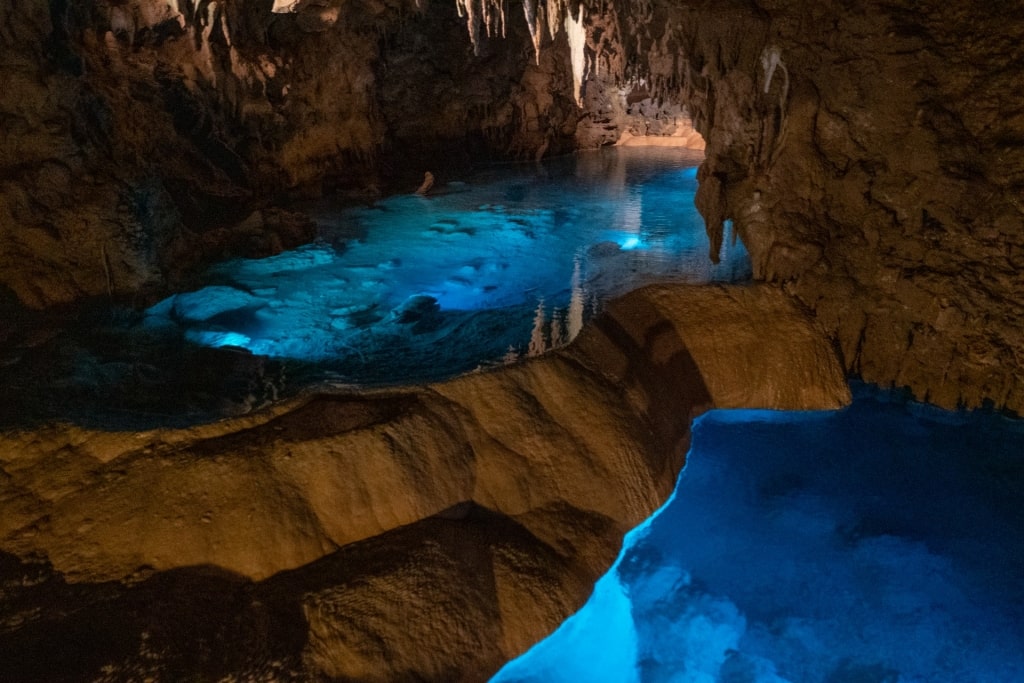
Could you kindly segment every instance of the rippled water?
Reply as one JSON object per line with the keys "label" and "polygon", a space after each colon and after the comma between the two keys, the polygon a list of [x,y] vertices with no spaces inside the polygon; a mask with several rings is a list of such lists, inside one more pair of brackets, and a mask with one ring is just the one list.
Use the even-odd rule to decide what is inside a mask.
{"label": "rippled water", "polygon": [[34,372],[11,371],[9,379],[22,386],[17,411],[96,418],[103,412],[142,424],[215,417],[248,411],[314,382],[369,386],[437,380],[538,352],[568,342],[608,298],[653,281],[734,281],[749,278],[749,260],[741,244],[726,240],[719,265],[712,265],[704,225],[693,204],[699,153],[676,149],[608,149],[529,165],[494,166],[435,188],[428,196],[400,195],[364,207],[340,207],[326,202],[307,208],[321,229],[317,242],[267,259],[228,261],[208,270],[202,288],[173,295],[141,314],[112,315],[100,325],[54,341]]}

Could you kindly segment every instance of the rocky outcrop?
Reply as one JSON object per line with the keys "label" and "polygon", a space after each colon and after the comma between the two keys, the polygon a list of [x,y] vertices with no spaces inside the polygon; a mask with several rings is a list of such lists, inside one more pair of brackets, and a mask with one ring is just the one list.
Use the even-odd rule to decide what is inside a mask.
{"label": "rocky outcrop", "polygon": [[[569,347],[525,363],[419,388],[356,394],[315,394],[283,403],[263,413],[189,429],[131,433],[96,432],[69,424],[1,435],[0,544],[5,554],[43,558],[52,569],[42,589],[8,592],[0,638],[0,652],[33,651],[25,643],[67,631],[86,612],[114,643],[103,657],[115,679],[138,675],[140,666],[184,666],[189,676],[272,666],[261,657],[224,664],[220,652],[236,638],[241,653],[274,633],[292,632],[275,665],[346,680],[479,680],[544,635],[586,600],[593,582],[615,559],[623,534],[665,501],[685,458],[691,418],[708,407],[836,408],[850,399],[832,348],[801,310],[775,288],[650,287],[613,302]],[[218,583],[234,587],[226,621],[255,619],[244,633],[227,634],[203,662],[181,663],[197,637],[189,631],[193,604]],[[168,583],[178,587],[155,608],[130,607]],[[32,664],[14,658],[7,675],[31,670]],[[10,573],[41,571],[11,560]],[[71,601],[52,615],[50,601]],[[87,668],[98,654],[74,663]]]}
{"label": "rocky outcrop", "polygon": [[910,387],[918,397],[947,407],[992,404],[1018,411],[1024,406],[1022,277],[1022,108],[1015,89],[1021,74],[1021,10],[1001,5],[962,7],[942,2],[774,2],[528,2],[521,6],[494,0],[456,2],[397,0],[301,2],[84,2],[67,1],[18,4],[0,9],[3,138],[0,143],[0,284],[29,306],[45,307],[98,295],[145,302],[207,260],[234,253],[268,253],[303,239],[281,221],[247,222],[240,238],[230,228],[290,191],[319,193],[324,187],[371,190],[395,182],[412,191],[438,160],[461,156],[533,157],[617,140],[623,132],[671,134],[690,118],[708,143],[698,202],[717,244],[729,219],[752,254],[757,278],[779,282],[819,315],[839,341],[846,368],[870,381]]}
{"label": "rocky outcrop", "polygon": [[919,398],[946,407],[991,405],[1024,411],[1024,277],[1024,209],[1019,202],[1024,174],[1024,104],[1012,93],[1022,74],[1023,17],[1019,8],[962,6],[942,2],[849,3],[821,2],[794,4],[760,0],[710,4],[697,2],[612,4],[622,44],[608,66],[624,74],[637,69],[657,93],[681,97],[707,144],[697,200],[715,244],[721,241],[723,220],[731,220],[752,255],[756,278],[778,282],[812,309],[839,341],[847,370],[879,384],[909,387]]}
{"label": "rocky outcrop", "polygon": [[[582,21],[587,34],[581,59],[584,80],[578,140],[584,145],[608,143],[649,124],[663,130],[690,116],[707,144],[696,203],[707,220],[715,258],[729,219],[751,253],[757,279],[779,282],[818,314],[841,344],[846,369],[872,382],[910,388],[919,398],[949,408],[989,404],[1020,413],[1024,407],[1024,311],[1023,307],[1024,208],[1018,201],[1024,179],[1022,100],[1011,94],[1022,75],[1023,11],[998,5],[976,8],[938,2],[802,3],[749,0],[730,2],[585,2],[578,6],[556,0],[545,4],[556,23]],[[501,0],[478,0],[484,5],[501,5]]]}

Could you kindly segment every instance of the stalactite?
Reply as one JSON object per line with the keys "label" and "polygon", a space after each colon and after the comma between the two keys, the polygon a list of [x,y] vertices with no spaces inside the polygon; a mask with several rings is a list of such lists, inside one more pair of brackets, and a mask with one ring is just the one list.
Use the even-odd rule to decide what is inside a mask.
{"label": "stalactite", "polygon": [[274,0],[274,2],[271,11],[274,13],[291,13],[296,11],[296,8],[299,3],[299,0]]}
{"label": "stalactite", "polygon": [[542,35],[543,30],[542,21],[538,21],[538,9],[537,0],[523,0],[523,5],[524,13],[532,41],[534,46],[536,63],[539,65],[540,61],[540,54]]}
{"label": "stalactite", "polygon": [[466,20],[469,37],[474,49],[474,54],[480,54],[481,30],[489,37],[499,36],[506,37],[506,19],[505,0],[456,0],[456,5],[459,17]]}
{"label": "stalactite", "polygon": [[561,18],[565,11],[565,5],[563,0],[546,0],[546,14],[545,16],[550,37],[553,42],[556,39],[561,22]]}
{"label": "stalactite", "polygon": [[586,74],[585,48],[586,44],[586,31],[584,27],[584,7],[581,2],[578,9],[578,16],[574,18],[571,12],[567,12],[564,23],[569,42],[574,86],[574,95],[577,105],[582,107],[582,87]]}

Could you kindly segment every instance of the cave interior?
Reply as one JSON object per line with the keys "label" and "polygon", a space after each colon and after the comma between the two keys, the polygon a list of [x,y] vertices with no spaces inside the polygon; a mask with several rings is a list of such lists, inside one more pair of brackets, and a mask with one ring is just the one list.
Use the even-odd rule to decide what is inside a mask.
{"label": "cave interior", "polygon": [[0,599],[0,680],[259,680],[882,682],[1024,680],[1024,99],[1024,5],[913,0],[580,0],[55,0],[0,3]]}

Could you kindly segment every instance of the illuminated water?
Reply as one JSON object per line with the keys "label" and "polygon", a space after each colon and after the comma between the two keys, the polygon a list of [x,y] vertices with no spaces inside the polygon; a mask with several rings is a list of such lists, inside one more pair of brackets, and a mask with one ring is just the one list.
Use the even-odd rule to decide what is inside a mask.
{"label": "illuminated water", "polygon": [[19,403],[0,407],[0,422],[33,413],[124,426],[181,423],[249,411],[311,384],[382,385],[438,380],[566,343],[607,298],[654,280],[731,281],[749,278],[749,261],[741,244],[726,243],[719,266],[710,264],[708,239],[693,203],[699,154],[675,149],[611,149],[533,165],[493,167],[436,188],[429,196],[393,196],[368,207],[344,208],[325,202],[309,209],[321,230],[317,242],[267,259],[229,261],[206,272],[202,288],[170,297],[141,314],[121,311],[92,322],[0,371]]}
{"label": "illuminated water", "polygon": [[210,287],[168,299],[152,309],[148,325],[179,325],[190,342],[213,347],[234,346],[268,357],[314,361],[346,381],[359,384],[398,383],[444,378],[512,354],[528,354],[532,327],[539,310],[545,322],[540,327],[546,346],[564,340],[606,299],[649,281],[672,279],[697,282],[743,279],[749,272],[742,247],[728,249],[721,265],[711,266],[703,223],[692,204],[698,155],[680,150],[624,150],[570,156],[539,166],[506,167],[438,188],[428,196],[395,196],[363,209],[313,209],[322,234],[319,242],[269,259],[229,261],[209,272]]}
{"label": "illuminated water", "polygon": [[[990,414],[957,414],[930,409],[861,387],[855,404],[844,411],[808,414],[715,410],[696,421],[690,460],[669,503],[628,536],[618,563],[596,586],[590,602],[554,634],[500,672],[497,681],[738,683],[1007,683],[1024,681],[1024,424]],[[113,313],[83,331],[41,344],[0,368],[3,420],[59,416],[121,428],[185,422],[251,410],[299,387],[326,380],[367,385],[441,378],[566,341],[606,298],[652,280],[734,280],[747,278],[750,266],[741,247],[728,245],[721,265],[712,267],[701,221],[692,207],[696,158],[680,158],[677,150],[618,150],[534,166],[499,168],[441,188],[432,197],[398,196],[360,209],[314,208],[323,231],[319,242],[270,259],[224,263],[208,272],[206,287],[169,298],[143,314]]]}
{"label": "illuminated water", "polygon": [[589,602],[558,631],[500,672],[495,681],[545,682],[842,683],[1021,683],[1024,673],[1024,422],[984,413],[951,413],[900,400],[892,395],[857,386],[855,405],[838,412],[713,411],[697,420],[688,464],[670,501],[657,514],[628,535],[616,566],[598,583]]}

